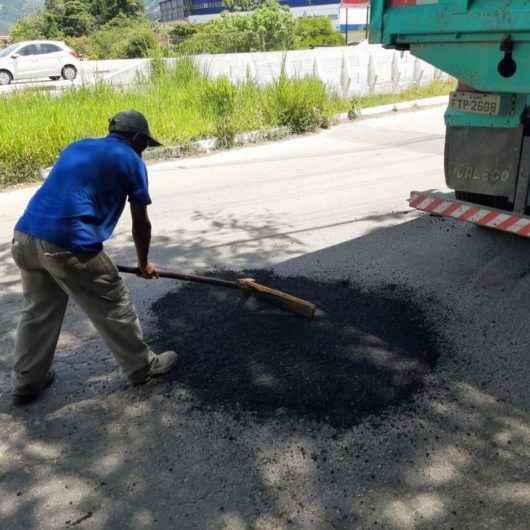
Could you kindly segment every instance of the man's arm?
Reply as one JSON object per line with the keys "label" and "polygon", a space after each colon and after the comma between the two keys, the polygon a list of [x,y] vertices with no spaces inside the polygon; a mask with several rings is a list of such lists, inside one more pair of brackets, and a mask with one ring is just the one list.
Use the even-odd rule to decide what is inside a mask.
{"label": "man's arm", "polygon": [[155,266],[148,261],[148,257],[151,239],[151,223],[149,219],[146,206],[132,202],[130,203],[132,219],[132,233],[136,249],[138,260],[138,265],[143,277],[149,279],[158,278],[158,273]]}

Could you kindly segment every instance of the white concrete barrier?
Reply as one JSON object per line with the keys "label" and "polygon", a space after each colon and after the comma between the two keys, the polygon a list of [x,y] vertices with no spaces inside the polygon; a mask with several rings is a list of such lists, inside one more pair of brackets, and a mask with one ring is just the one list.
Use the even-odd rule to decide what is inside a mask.
{"label": "white concrete barrier", "polygon": [[[283,70],[288,77],[301,78],[313,76],[322,80],[329,88],[346,97],[395,92],[416,84],[425,85],[435,80],[448,78],[447,74],[414,57],[407,52],[387,50],[378,45],[369,45],[365,42],[355,46],[286,51],[230,54],[198,55],[191,57],[199,69],[211,78],[225,76],[234,82],[240,82],[250,78],[262,85],[269,84],[278,78]],[[150,59],[133,59],[127,60],[84,61],[78,77],[74,83],[66,82],[53,84],[53,90],[63,90],[69,87],[83,85],[90,85],[100,81],[125,88],[134,85],[139,79],[148,77],[150,70]],[[17,84],[7,87],[0,87],[0,94],[26,86],[35,86],[27,84]],[[178,59],[165,59],[170,64],[174,64]],[[36,86],[45,86],[50,83],[40,83]]]}
{"label": "white concrete barrier", "polygon": [[449,78],[447,74],[414,57],[410,53],[384,49],[380,46],[362,43],[357,46],[274,52],[212,55],[200,55],[192,57],[196,65],[207,75],[213,78],[221,76],[226,76],[235,82],[244,80],[248,76],[261,84],[267,84],[277,79],[283,68],[287,76],[301,78],[311,76],[318,77],[331,89],[346,97],[399,91],[416,84],[426,85],[435,80]]}

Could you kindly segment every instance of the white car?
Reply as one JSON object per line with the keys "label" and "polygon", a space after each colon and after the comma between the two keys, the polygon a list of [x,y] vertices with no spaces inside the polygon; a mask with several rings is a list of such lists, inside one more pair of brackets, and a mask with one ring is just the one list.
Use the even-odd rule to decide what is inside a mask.
{"label": "white car", "polygon": [[0,51],[0,85],[6,85],[14,81],[42,78],[50,78],[56,80],[61,78],[72,81],[76,78],[80,67],[80,56],[63,42],[53,41],[29,41],[13,44]]}

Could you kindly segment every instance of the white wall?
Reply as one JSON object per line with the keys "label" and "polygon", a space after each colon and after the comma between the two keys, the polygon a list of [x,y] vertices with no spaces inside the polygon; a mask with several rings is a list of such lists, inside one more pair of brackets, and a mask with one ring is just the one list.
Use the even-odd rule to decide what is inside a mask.
{"label": "white wall", "polygon": [[[427,84],[436,79],[441,79],[449,77],[439,70],[405,52],[386,50],[378,45],[369,45],[364,42],[356,46],[324,48],[283,52],[246,53],[236,54],[198,55],[191,58],[206,75],[213,78],[225,76],[236,82],[245,80],[249,76],[262,85],[270,83],[279,77],[283,67],[289,77],[298,78],[313,76],[320,78],[327,86],[345,97],[400,91],[414,84]],[[139,76],[145,77],[149,75],[151,61],[143,59],[134,60],[82,61],[83,68],[75,83],[63,82],[54,84],[55,90],[62,90],[71,86],[89,85],[101,80],[116,86],[127,87],[132,85],[137,81]],[[0,87],[0,94],[19,88],[23,89],[31,85],[25,84]],[[168,64],[175,63],[176,59],[167,59]],[[50,84],[41,82],[40,86]]]}
{"label": "white wall", "polygon": [[272,52],[237,54],[201,55],[192,58],[201,70],[211,77],[227,76],[234,81],[243,81],[248,75],[263,85],[269,83],[279,77],[283,64],[288,77],[298,77],[317,76],[331,88],[346,97],[400,91],[414,84],[427,84],[437,79],[449,78],[446,74],[407,53],[384,49],[378,45],[369,45],[365,42],[357,46],[324,48],[283,52]]}

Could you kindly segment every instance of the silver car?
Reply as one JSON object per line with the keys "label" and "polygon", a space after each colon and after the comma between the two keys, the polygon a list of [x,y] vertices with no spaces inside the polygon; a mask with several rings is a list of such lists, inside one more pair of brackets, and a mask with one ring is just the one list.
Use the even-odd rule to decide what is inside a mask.
{"label": "silver car", "polygon": [[0,50],[0,85],[6,85],[14,81],[47,78],[56,80],[61,78],[72,81],[78,76],[80,56],[63,42],[55,41],[28,41],[14,44]]}

